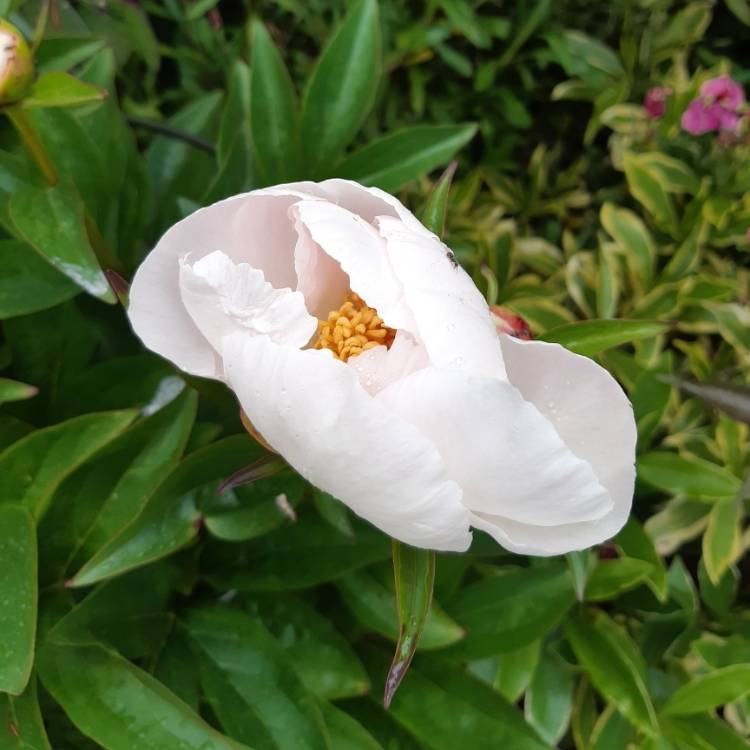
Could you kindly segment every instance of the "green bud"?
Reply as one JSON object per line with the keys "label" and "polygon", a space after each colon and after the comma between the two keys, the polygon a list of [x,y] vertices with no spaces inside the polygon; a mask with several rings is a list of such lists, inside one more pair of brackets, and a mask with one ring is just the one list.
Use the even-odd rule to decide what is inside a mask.
{"label": "green bud", "polygon": [[7,21],[0,19],[0,105],[11,104],[22,98],[32,83],[34,74],[32,54],[26,41],[18,29]]}

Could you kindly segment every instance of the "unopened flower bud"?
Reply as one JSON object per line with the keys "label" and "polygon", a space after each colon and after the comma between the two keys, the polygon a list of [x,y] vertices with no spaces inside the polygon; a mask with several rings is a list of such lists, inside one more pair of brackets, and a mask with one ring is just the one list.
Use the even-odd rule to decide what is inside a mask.
{"label": "unopened flower bud", "polygon": [[32,83],[33,77],[33,61],[31,52],[25,39],[17,28],[5,20],[0,20],[0,105],[11,104],[22,98]]}
{"label": "unopened flower bud", "polygon": [[524,340],[530,340],[533,338],[531,330],[527,322],[520,316],[500,306],[494,305],[490,307],[491,316],[496,328],[497,332],[509,335]]}

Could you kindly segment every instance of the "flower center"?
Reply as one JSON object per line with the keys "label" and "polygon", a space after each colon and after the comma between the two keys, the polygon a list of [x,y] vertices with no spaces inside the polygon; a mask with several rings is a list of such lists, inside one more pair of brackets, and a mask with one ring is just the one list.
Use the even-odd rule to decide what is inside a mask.
{"label": "flower center", "polygon": [[351,357],[356,356],[367,350],[383,344],[390,349],[396,334],[395,330],[384,325],[376,310],[370,307],[355,293],[349,293],[340,308],[329,313],[326,320],[319,321],[319,336],[313,347],[317,349],[327,349],[333,352],[334,356],[345,362]]}

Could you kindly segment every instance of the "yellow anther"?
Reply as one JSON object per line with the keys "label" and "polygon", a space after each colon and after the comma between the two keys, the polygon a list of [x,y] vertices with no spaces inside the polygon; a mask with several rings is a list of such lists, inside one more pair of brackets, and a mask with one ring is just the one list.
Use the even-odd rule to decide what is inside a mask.
{"label": "yellow anther", "polygon": [[328,314],[326,320],[319,321],[319,336],[313,347],[317,349],[328,349],[338,358],[344,361],[376,346],[383,345],[390,349],[397,331],[384,325],[383,321],[374,309],[369,307],[357,294],[349,293],[338,310],[332,311]]}

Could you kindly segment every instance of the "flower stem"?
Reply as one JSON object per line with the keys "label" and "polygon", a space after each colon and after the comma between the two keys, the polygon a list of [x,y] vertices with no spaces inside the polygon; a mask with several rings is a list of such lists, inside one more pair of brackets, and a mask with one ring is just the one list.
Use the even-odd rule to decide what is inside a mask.
{"label": "flower stem", "polygon": [[33,125],[26,112],[18,104],[5,107],[5,112],[20,135],[25,145],[50,186],[56,185],[58,181],[58,175]]}

